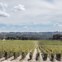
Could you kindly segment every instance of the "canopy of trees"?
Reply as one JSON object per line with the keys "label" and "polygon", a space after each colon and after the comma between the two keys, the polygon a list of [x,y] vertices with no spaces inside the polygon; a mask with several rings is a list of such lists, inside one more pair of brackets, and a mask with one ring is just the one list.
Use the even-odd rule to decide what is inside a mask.
{"label": "canopy of trees", "polygon": [[[8,32],[10,33],[0,33],[0,40],[6,39],[7,40],[50,40],[48,39],[55,40],[62,40],[62,32],[56,33],[58,32],[37,32],[39,33],[35,32],[15,32],[17,33],[13,32]],[[59,33],[60,33],[60,34],[59,35]]]}

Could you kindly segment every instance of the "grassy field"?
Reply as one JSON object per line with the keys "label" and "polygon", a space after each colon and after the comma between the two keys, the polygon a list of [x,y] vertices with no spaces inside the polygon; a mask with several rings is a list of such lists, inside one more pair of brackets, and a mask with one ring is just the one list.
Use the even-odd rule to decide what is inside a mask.
{"label": "grassy field", "polygon": [[6,40],[4,41],[0,40],[0,51],[5,51],[10,52],[8,51],[19,52],[19,51],[22,52],[20,51],[26,52],[27,50],[27,52],[34,49],[35,47],[34,41],[28,40]]}
{"label": "grassy field", "polygon": [[42,40],[38,42],[38,45],[40,46],[38,46],[41,51],[45,53],[51,54],[52,53],[53,54],[58,53],[62,53],[62,41],[56,40]]}
{"label": "grassy field", "polygon": [[[50,54],[53,53],[53,54],[58,53],[62,53],[62,41],[56,40],[8,40],[2,41],[4,40],[0,40],[0,52],[1,52],[4,53],[5,51],[9,53],[10,52],[14,52],[19,53],[17,52],[22,52],[29,53],[27,52],[32,51],[36,48],[38,48],[42,51],[41,52]],[[2,53],[0,53],[0,54],[1,54]]]}
{"label": "grassy field", "polygon": [[13,56],[15,52],[15,57],[19,57],[17,56],[21,54],[24,52],[24,56],[30,51],[32,51],[32,53],[35,48],[35,41],[29,40],[4,40],[6,41],[0,40],[0,57],[6,56],[5,55],[7,51],[7,57]]}

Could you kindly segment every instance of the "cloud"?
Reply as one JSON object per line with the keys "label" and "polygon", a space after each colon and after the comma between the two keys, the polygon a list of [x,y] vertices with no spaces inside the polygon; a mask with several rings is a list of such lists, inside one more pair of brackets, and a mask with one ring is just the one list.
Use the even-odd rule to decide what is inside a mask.
{"label": "cloud", "polygon": [[23,10],[21,11],[25,11],[25,9],[24,5],[20,4],[16,6],[15,5],[14,9],[19,11]]}
{"label": "cloud", "polygon": [[0,11],[0,17],[9,17],[10,15],[4,11]]}
{"label": "cloud", "polygon": [[[27,0],[27,1],[23,1],[23,0],[20,1],[20,0],[18,0],[18,3],[17,4],[15,3],[15,0],[11,2],[8,1],[8,3],[11,6],[11,8],[14,6],[15,6],[14,9],[15,11],[18,11],[21,10],[20,12],[17,12],[14,14],[14,11],[13,14],[11,15],[12,17],[8,19],[6,19],[7,20],[7,23],[11,23],[11,24],[22,24],[23,23],[24,24],[24,23],[28,23],[29,25],[31,23],[37,24],[38,23],[38,24],[41,23],[41,24],[49,24],[52,21],[52,19],[56,19],[56,17],[54,16],[59,15],[60,16],[60,14],[57,14],[59,12],[61,13],[62,11],[57,7],[58,2],[57,1],[59,1],[59,0],[56,1],[54,0],[53,2],[54,4],[52,4],[49,1],[46,0]],[[25,9],[25,7],[28,9],[26,11],[23,11]],[[10,11],[10,8],[8,9],[8,13]],[[22,4],[19,4],[20,2],[22,2]],[[21,14],[21,11],[23,11]],[[24,4],[23,6],[22,4]],[[58,5],[60,7],[60,5]],[[52,17],[55,17],[55,18]],[[12,4],[12,3],[14,3]],[[24,6],[26,6],[24,7]],[[3,20],[4,21],[4,19]],[[11,6],[12,5],[12,6]],[[15,5],[16,5],[16,6]],[[9,21],[8,21],[9,20]],[[6,23],[6,22],[5,23]]]}
{"label": "cloud", "polygon": [[4,10],[9,6],[5,3],[0,2],[0,10],[6,11]]}
{"label": "cloud", "polygon": [[[1,31],[5,32],[4,31],[8,32],[12,31],[13,32],[24,32],[22,31],[27,32],[32,32],[30,31],[35,32],[35,31],[38,32],[36,31],[40,32],[40,29],[43,29],[43,25],[39,24],[41,25],[36,24],[38,25],[18,25],[6,24],[0,24],[0,31]],[[46,25],[47,30],[49,28],[47,27],[51,25]],[[10,27],[10,28],[9,29],[9,27]],[[39,27],[39,28],[38,29],[38,27]],[[44,28],[45,30],[45,27]],[[29,29],[28,30],[28,28],[29,28]],[[35,29],[34,30],[34,28],[35,28]],[[17,30],[16,31],[16,29],[17,29]]]}
{"label": "cloud", "polygon": [[7,4],[0,2],[0,17],[9,17],[9,15],[6,11],[7,6],[8,8]]}
{"label": "cloud", "polygon": [[[23,24],[28,25],[30,25],[28,26],[33,25],[34,26],[35,25],[40,25],[38,24],[44,25],[41,27],[45,27],[43,28],[41,29],[44,30],[45,30],[45,31],[49,29],[53,30],[55,29],[59,29],[54,27],[59,27],[56,25],[54,26],[54,24],[59,23],[59,24],[62,23],[62,0],[17,0],[19,1],[15,0],[10,0],[10,3],[8,0],[4,0],[9,4],[9,7],[7,11],[9,11],[7,12],[11,14],[11,17],[7,18],[0,18],[0,23],[11,24],[16,25],[14,24],[18,25],[22,25],[20,24],[25,25]],[[12,11],[11,13],[11,8],[13,10],[18,12],[13,13],[15,12]],[[38,29],[37,26],[36,26],[36,30],[37,29],[41,30],[38,26]],[[52,26],[48,27],[45,26],[47,25],[51,25]],[[27,28],[29,31],[30,26],[29,28]],[[31,30],[35,30],[35,26],[34,28],[34,29]],[[0,11],[2,12],[1,9]],[[61,27],[60,29],[62,30]],[[26,10],[25,8],[26,6]],[[47,29],[45,28],[49,28]],[[27,11],[24,11],[25,10]]]}

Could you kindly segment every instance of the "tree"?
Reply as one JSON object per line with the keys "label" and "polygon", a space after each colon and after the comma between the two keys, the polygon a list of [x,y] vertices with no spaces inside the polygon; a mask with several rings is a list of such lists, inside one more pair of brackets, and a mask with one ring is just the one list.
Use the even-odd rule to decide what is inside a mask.
{"label": "tree", "polygon": [[61,34],[57,34],[53,35],[53,38],[51,39],[56,40],[61,40],[62,36]]}

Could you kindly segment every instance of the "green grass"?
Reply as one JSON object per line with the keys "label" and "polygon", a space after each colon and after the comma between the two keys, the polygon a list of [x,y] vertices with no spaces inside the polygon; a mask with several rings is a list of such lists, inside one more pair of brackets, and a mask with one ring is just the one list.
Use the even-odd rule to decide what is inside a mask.
{"label": "green grass", "polygon": [[[5,52],[3,51],[12,52],[28,52],[32,50],[32,51],[37,47],[39,47],[42,52],[49,53],[62,53],[62,41],[56,40],[4,40],[6,41],[0,40],[0,52]],[[36,45],[37,45],[37,46],[36,47]]]}
{"label": "green grass", "polygon": [[38,42],[42,44],[40,45],[62,45],[62,41],[58,40],[41,40]]}
{"label": "green grass", "polygon": [[61,53],[62,55],[62,41],[56,40],[43,40],[38,42],[39,47],[42,52],[50,54],[53,53],[53,54],[57,53]]}
{"label": "green grass", "polygon": [[5,51],[9,52],[10,51],[15,52],[19,52],[24,51],[22,52],[27,52],[34,49],[35,48],[34,41],[26,40],[6,40],[4,41],[0,40],[0,51]]}

